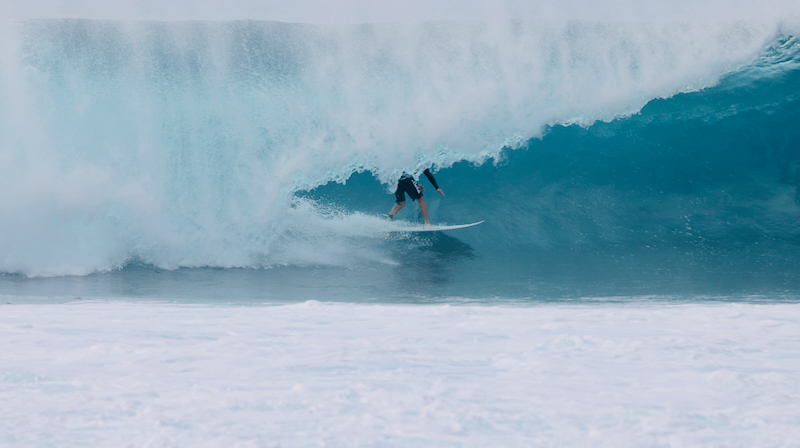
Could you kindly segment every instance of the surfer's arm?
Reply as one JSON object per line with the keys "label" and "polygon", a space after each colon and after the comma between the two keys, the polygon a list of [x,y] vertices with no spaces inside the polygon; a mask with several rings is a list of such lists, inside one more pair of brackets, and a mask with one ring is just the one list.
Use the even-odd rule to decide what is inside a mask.
{"label": "surfer's arm", "polygon": [[429,169],[426,169],[423,173],[434,187],[438,193],[439,192],[442,196],[445,196],[444,192],[441,190],[432,174]]}
{"label": "surfer's arm", "polygon": [[439,187],[434,177],[430,171],[429,169],[425,169],[423,173],[428,179],[435,189],[439,190]]}

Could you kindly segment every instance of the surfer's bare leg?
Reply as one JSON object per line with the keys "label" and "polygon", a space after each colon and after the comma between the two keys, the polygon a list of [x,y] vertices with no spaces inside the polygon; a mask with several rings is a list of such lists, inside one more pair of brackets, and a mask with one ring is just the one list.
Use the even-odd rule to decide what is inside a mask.
{"label": "surfer's bare leg", "polygon": [[428,211],[426,202],[423,196],[418,199],[420,209],[425,225],[430,225],[430,223],[428,219]]}
{"label": "surfer's bare leg", "polygon": [[387,220],[391,221],[396,214],[398,212],[405,206],[405,202],[397,202],[393,207],[390,212],[388,218],[387,216]]}

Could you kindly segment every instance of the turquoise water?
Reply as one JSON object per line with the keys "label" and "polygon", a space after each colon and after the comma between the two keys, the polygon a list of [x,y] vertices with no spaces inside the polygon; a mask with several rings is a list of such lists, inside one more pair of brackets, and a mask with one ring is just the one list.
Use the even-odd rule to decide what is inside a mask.
{"label": "turquoise water", "polygon": [[[513,22],[487,25],[451,23],[320,26],[257,22],[138,22],[42,20],[13,23],[5,32],[14,38],[3,55],[3,180],[0,293],[7,297],[114,297],[249,301],[339,300],[344,301],[532,301],[627,296],[698,297],[794,297],[798,291],[800,147],[800,42],[773,24],[695,26],[694,40],[684,41],[678,25]],[[430,235],[389,234],[381,217],[393,204],[394,179],[403,171],[417,172],[431,166],[448,197],[426,194],[433,222],[460,223],[487,220],[480,227]],[[407,221],[422,220],[412,203],[397,218]]]}

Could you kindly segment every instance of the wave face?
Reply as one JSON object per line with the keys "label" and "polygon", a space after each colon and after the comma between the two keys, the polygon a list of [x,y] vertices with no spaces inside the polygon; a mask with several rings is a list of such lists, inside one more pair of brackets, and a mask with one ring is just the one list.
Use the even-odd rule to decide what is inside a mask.
{"label": "wave face", "polygon": [[[5,38],[0,55],[0,272],[37,276],[82,275],[144,264],[169,269],[184,267],[323,267],[393,269],[410,257],[425,257],[436,266],[445,265],[450,279],[519,286],[550,275],[606,275],[601,266],[620,265],[616,274],[649,265],[642,280],[664,269],[685,277],[700,272],[776,273],[779,284],[794,286],[798,227],[800,47],[786,22],[619,23],[497,21],[346,25],[309,25],[268,22],[135,22],[61,19],[10,22],[2,31]],[[458,222],[487,219],[481,228],[429,238],[382,239],[385,224],[377,215],[391,208],[394,183],[402,171],[418,172],[431,165],[448,196],[445,200],[428,195],[433,221]],[[417,220],[411,204],[400,217]]]}

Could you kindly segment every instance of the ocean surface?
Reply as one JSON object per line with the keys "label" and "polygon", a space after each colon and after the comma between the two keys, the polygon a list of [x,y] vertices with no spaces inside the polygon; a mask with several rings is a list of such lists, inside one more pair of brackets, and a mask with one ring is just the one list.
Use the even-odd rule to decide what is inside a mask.
{"label": "ocean surface", "polygon": [[[359,1],[272,6],[267,2],[134,3],[84,1],[68,7],[55,1],[0,7],[0,401],[0,443],[12,446],[415,446],[795,447],[800,435],[800,10],[792,2],[664,4],[566,2],[562,8],[542,3],[467,2],[461,9],[438,1],[368,7]],[[386,222],[397,180],[404,171],[421,178],[432,223],[458,224],[486,220],[480,226],[451,232],[409,233],[402,228],[423,223],[417,204],[410,201],[393,222]],[[421,173],[430,167],[446,196],[438,195]]]}

